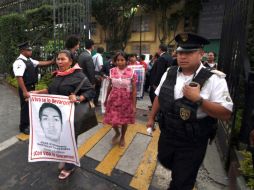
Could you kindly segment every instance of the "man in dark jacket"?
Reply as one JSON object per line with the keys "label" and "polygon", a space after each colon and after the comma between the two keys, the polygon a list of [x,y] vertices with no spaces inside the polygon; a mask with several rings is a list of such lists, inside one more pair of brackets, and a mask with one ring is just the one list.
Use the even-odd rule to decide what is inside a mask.
{"label": "man in dark jacket", "polygon": [[70,35],[66,40],[65,44],[65,48],[69,50],[70,50],[70,51],[72,55],[73,60],[73,64],[76,64],[78,59],[78,50],[80,47],[80,38],[78,36],[74,35]]}
{"label": "man in dark jacket", "polygon": [[102,77],[109,76],[110,72],[110,69],[114,68],[115,66],[116,68],[116,64],[115,64],[113,59],[114,57],[114,53],[110,54],[112,55],[106,55],[106,59],[105,63],[102,67],[101,71],[101,75],[104,76]]}
{"label": "man in dark jacket", "polygon": [[95,83],[95,67],[93,62],[91,53],[94,48],[94,44],[93,40],[89,40],[91,39],[85,41],[85,49],[80,55],[78,59],[78,63],[83,70],[84,73],[88,78],[90,82],[94,87]]}
{"label": "man in dark jacket", "polygon": [[173,60],[172,58],[167,51],[167,46],[163,44],[162,43],[159,47],[158,53],[160,56],[154,64],[151,70],[150,79],[150,91],[149,95],[152,102],[154,101],[155,96],[154,92],[157,87],[159,84],[162,76],[169,66],[171,66],[173,62]]}

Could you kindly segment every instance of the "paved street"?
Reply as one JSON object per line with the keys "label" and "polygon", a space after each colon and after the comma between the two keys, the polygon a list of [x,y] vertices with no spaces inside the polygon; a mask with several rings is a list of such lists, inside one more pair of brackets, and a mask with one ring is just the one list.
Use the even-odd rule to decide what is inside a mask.
{"label": "paved street", "polygon": [[15,94],[15,91],[11,89],[0,81],[0,106],[0,118],[1,124],[0,122],[1,127],[0,132],[1,130],[0,141],[1,142],[2,142],[17,134],[18,130],[19,118],[19,110],[20,108],[19,103],[19,99],[17,94]]}
{"label": "paved street", "polygon": [[[57,163],[49,162],[27,163],[28,145],[28,136],[22,134],[18,134],[19,112],[19,103],[18,96],[6,85],[0,84],[0,92],[1,96],[0,109],[0,135],[0,161],[2,164],[0,179],[0,190],[12,190],[42,189],[40,190],[56,189],[67,190],[72,189],[89,190],[94,189],[98,190],[125,189],[134,189],[147,190],[166,189],[168,185],[170,177],[170,172],[166,170],[157,163],[157,143],[159,134],[159,130],[153,133],[153,136],[148,136],[146,132],[145,122],[147,117],[147,105],[149,105],[149,100],[146,95],[143,100],[138,101],[137,121],[135,125],[130,125],[126,135],[126,148],[122,149],[117,146],[112,146],[110,142],[113,134],[110,126],[102,126],[102,117],[99,110],[97,116],[99,121],[99,125],[91,130],[79,136],[78,141],[78,150],[81,161],[81,166],[67,181],[59,181],[57,178],[58,174]],[[200,173],[197,185],[204,189],[211,190],[221,189],[226,186],[221,184],[226,183],[221,170],[222,166],[213,167],[213,163],[219,163],[214,145],[208,155],[214,159],[206,159],[204,165],[210,166],[209,173],[211,170],[214,176],[218,175],[219,170],[219,184],[206,173],[208,168],[204,166]]]}

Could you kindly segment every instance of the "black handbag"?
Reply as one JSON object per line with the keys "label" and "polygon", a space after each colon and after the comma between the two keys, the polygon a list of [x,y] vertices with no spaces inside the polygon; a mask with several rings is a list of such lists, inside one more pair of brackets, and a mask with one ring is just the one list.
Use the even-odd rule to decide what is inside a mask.
{"label": "black handbag", "polygon": [[[75,134],[78,135],[79,135],[98,125],[97,117],[96,116],[95,111],[95,107],[92,101],[82,101],[84,102],[76,103],[75,104],[74,118]],[[75,96],[80,89],[84,82],[85,82],[86,78],[84,78],[74,92]]]}

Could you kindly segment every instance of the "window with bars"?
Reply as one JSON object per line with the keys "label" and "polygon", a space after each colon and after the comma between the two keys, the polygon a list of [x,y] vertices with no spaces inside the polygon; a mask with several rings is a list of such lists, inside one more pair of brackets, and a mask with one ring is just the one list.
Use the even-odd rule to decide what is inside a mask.
{"label": "window with bars", "polygon": [[131,31],[134,32],[140,32],[140,28],[141,30],[141,32],[149,32],[150,30],[150,26],[149,19],[150,21],[150,16],[144,15],[140,16],[135,16],[132,23],[131,27]]}
{"label": "window with bars", "polygon": [[91,24],[90,22],[90,27],[91,35],[96,35],[97,25],[97,23],[96,22],[92,22]]}
{"label": "window with bars", "polygon": [[[150,45],[148,44],[142,44],[141,47],[141,51],[143,54],[146,53],[150,53]],[[140,52],[140,44],[134,44],[136,45],[132,45],[131,48],[131,52],[134,53],[139,54]]]}

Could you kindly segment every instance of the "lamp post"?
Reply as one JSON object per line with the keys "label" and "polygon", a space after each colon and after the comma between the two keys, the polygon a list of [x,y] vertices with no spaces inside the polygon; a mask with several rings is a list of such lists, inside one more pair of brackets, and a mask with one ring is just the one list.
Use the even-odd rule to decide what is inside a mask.
{"label": "lamp post", "polygon": [[86,9],[85,12],[86,17],[85,22],[86,27],[85,34],[85,38],[87,39],[91,39],[91,30],[90,32],[91,28],[91,0],[85,0]]}
{"label": "lamp post", "polygon": [[54,50],[56,50],[56,4],[55,0],[53,0],[53,32],[54,46]]}

